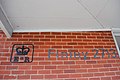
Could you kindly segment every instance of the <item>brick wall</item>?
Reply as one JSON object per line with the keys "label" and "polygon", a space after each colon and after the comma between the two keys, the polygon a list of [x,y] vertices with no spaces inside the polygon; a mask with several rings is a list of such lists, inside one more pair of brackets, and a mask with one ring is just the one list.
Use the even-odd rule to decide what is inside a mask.
{"label": "brick wall", "polygon": [[[9,79],[13,80],[14,79],[21,79],[25,80],[26,79],[30,79],[57,80],[120,80],[120,61],[117,54],[117,58],[113,58],[114,54],[109,49],[111,48],[115,49],[116,54],[117,53],[114,42],[111,32],[41,32],[21,33],[13,33],[13,34],[12,38],[8,39],[7,39],[5,35],[1,30],[0,33],[0,80],[2,79],[6,80]],[[10,56],[13,44],[32,44],[35,46],[34,57],[34,61],[31,63],[10,63]],[[61,56],[60,52],[69,52],[67,51],[71,50],[74,52],[80,52],[80,56],[80,58],[71,57],[66,58],[62,54],[63,58]],[[98,55],[97,53],[97,58],[94,58],[96,51],[92,49],[99,49],[102,48],[107,49],[109,50],[110,55],[108,59],[108,55],[107,51],[102,59],[102,52],[100,49]],[[56,54],[51,54],[50,59],[48,57],[48,49],[50,48],[54,48],[54,53],[57,49],[59,52],[59,58],[56,58]],[[81,52],[88,52],[86,60],[84,60],[84,56]],[[68,56],[70,56],[69,53]]]}

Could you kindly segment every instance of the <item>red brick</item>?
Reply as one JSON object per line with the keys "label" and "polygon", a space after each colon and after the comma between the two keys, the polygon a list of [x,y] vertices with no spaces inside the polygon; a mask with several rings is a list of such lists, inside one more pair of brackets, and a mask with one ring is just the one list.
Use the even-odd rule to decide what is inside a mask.
{"label": "red brick", "polygon": [[12,74],[24,74],[24,71],[20,71],[22,70],[18,71],[12,71]]}
{"label": "red brick", "polygon": [[64,73],[75,73],[75,70],[64,70]]}
{"label": "red brick", "polygon": [[10,50],[8,49],[0,49],[0,52],[8,52]]}
{"label": "red brick", "polygon": [[42,46],[39,47],[44,49],[45,48],[50,48],[50,45],[44,45]]}
{"label": "red brick", "polygon": [[112,39],[114,37],[110,36],[105,36],[106,39]]}
{"label": "red brick", "polygon": [[75,62],[73,61],[64,61],[64,64],[75,64]]}
{"label": "red brick", "polygon": [[44,45],[44,42],[34,42],[34,45]]}
{"label": "red brick", "polygon": [[96,64],[92,66],[94,67],[92,68],[100,68],[104,66],[101,64]]}
{"label": "red brick", "polygon": [[95,45],[100,44],[95,42],[90,42],[86,44],[89,45]]}
{"label": "red brick", "polygon": [[77,38],[82,38],[82,39],[86,38],[86,36],[80,35],[78,35]]}
{"label": "red brick", "polygon": [[39,34],[46,35],[50,35],[52,33],[48,32],[42,32]]}
{"label": "red brick", "polygon": [[56,69],[56,66],[45,66],[45,69]]}
{"label": "red brick", "polygon": [[14,34],[13,32],[12,37],[17,38],[22,38],[22,35],[18,34]]}
{"label": "red brick", "polygon": [[89,80],[89,78],[79,78],[76,80]]}
{"label": "red brick", "polygon": [[[19,38],[21,39],[18,39],[18,41],[28,41],[28,39],[23,38]],[[14,41],[15,41],[15,40],[14,39]]]}
{"label": "red brick", "polygon": [[120,76],[112,76],[112,80],[120,80]]}
{"label": "red brick", "polygon": [[83,33],[79,32],[72,32],[72,35],[81,35]]}
{"label": "red brick", "polygon": [[51,41],[56,41],[54,42],[60,41],[62,40],[58,38],[59,39],[51,39]]}
{"label": "red brick", "polygon": [[[48,54],[44,53],[42,53],[38,55],[41,56],[45,57],[46,56],[47,58]],[[42,65],[46,64],[50,64],[50,62],[44,62],[46,61],[42,62],[39,62],[39,64],[44,64]],[[37,57],[35,58],[39,58],[41,57]],[[41,50],[40,49],[40,51],[41,51]]]}
{"label": "red brick", "polygon": [[[67,80],[77,80],[75,79],[64,79]],[[61,79],[60,78],[60,80],[61,80]]]}
{"label": "red brick", "polygon": [[62,36],[64,35],[60,36],[56,36],[56,38],[66,38],[66,36]]}
{"label": "red brick", "polygon": [[16,79],[16,78],[15,74],[14,76],[10,75],[6,75],[5,74],[4,79]]}
{"label": "red brick", "polygon": [[71,33],[66,32],[62,32],[62,35],[71,35]]}
{"label": "red brick", "polygon": [[86,61],[87,64],[96,64],[96,61]]}
{"label": "red brick", "polygon": [[104,48],[102,44],[101,46],[99,45],[93,47],[96,48]]}
{"label": "red brick", "polygon": [[78,69],[77,68],[76,73],[86,73],[87,71],[87,69]]}
{"label": "red brick", "polygon": [[19,42],[17,41],[18,42],[15,41],[10,44],[22,44],[22,42],[20,40]]}
{"label": "red brick", "polygon": [[0,75],[0,79],[3,79],[3,75]]}
{"label": "red brick", "polygon": [[25,71],[25,74],[37,74],[37,71],[31,70],[27,71]]}
{"label": "red brick", "polygon": [[45,38],[55,38],[55,36],[49,36],[51,35],[47,36],[49,35],[45,36]]}
{"label": "red brick", "polygon": [[55,45],[55,42],[45,42],[45,45]]}
{"label": "red brick", "polygon": [[63,48],[73,48],[73,46],[63,46]]}
{"label": "red brick", "polygon": [[57,75],[45,75],[45,79],[53,79],[57,78]]}
{"label": "red brick", "polygon": [[69,74],[69,77],[72,78],[77,78],[81,77],[81,74]]}
{"label": "red brick", "polygon": [[62,41],[69,42],[73,41],[70,39],[62,39]]}
{"label": "red brick", "polygon": [[88,44],[89,43],[83,42],[78,42],[78,45],[84,45],[84,46]]}
{"label": "red brick", "polygon": [[[11,39],[7,39],[7,41],[17,41],[17,38],[9,38]],[[4,38],[3,41],[5,41]],[[1,41],[2,41],[2,40],[1,39]]]}
{"label": "red brick", "polygon": [[120,75],[120,71],[115,73],[117,74],[115,75]]}
{"label": "red brick", "polygon": [[[101,80],[111,80],[111,77],[102,77]],[[115,80],[114,78],[113,80]]]}
{"label": "red brick", "polygon": [[60,45],[56,46],[52,46],[52,48],[62,48],[62,46],[58,46]]}
{"label": "red brick", "polygon": [[107,61],[105,60],[100,60],[96,62],[100,63],[99,64],[103,63],[107,63]]}
{"label": "red brick", "polygon": [[33,70],[44,69],[44,66],[32,66],[32,68]]}
{"label": "red brick", "polygon": [[50,39],[40,39],[40,41],[50,41]]}
{"label": "red brick", "polygon": [[26,35],[31,34],[28,32],[19,32],[17,33],[14,34]]}
{"label": "red brick", "polygon": [[110,68],[110,71],[118,71],[118,68]]}
{"label": "red brick", "polygon": [[116,74],[113,72],[106,72],[105,75],[107,76],[111,76]]}
{"label": "red brick", "polygon": [[[39,57],[34,57],[34,59],[35,61],[44,60],[43,58]],[[38,54],[38,56],[39,56],[39,55]]]}
{"label": "red brick", "polygon": [[30,75],[18,75],[18,79],[30,79]]}
{"label": "red brick", "polygon": [[31,75],[31,79],[43,79],[43,75]]}
{"label": "red brick", "polygon": [[[99,58],[94,59],[94,53],[96,52],[92,52],[92,49],[95,48],[104,48],[108,49],[110,48],[114,48],[116,52],[117,52],[112,35],[110,31],[98,31],[96,32],[37,32],[13,33],[13,35],[11,39],[7,39],[4,33],[2,32],[0,32],[0,58],[0,79],[4,79],[6,80],[10,78],[13,80],[14,79],[20,79],[24,80],[29,79],[43,79],[62,80],[109,80],[118,80],[120,79],[119,75],[120,75],[119,69],[120,70],[119,66],[120,66],[118,57],[113,59],[111,56],[109,60],[107,54],[106,54],[104,58],[102,58],[101,54],[97,55],[101,57]],[[34,49],[34,59],[32,63],[11,63],[9,62],[11,50],[12,50],[12,45],[15,44],[34,44],[35,48]],[[50,59],[48,59],[48,49],[51,48],[58,48],[56,49],[60,52],[65,51],[65,52],[69,52],[69,49],[73,49],[74,48],[73,52],[87,52],[87,50],[90,54],[87,55],[87,60],[83,60],[83,55],[80,55],[80,58],[78,59],[71,57],[73,58],[63,58],[63,59],[59,57],[57,60],[56,55],[57,54],[52,54]],[[102,52],[100,51],[99,51],[100,53]],[[68,56],[70,55],[69,53]],[[15,78],[14,76],[15,74]]]}
{"label": "red brick", "polygon": [[47,61],[43,61],[38,63],[40,64],[38,65],[50,65],[52,63]]}
{"label": "red brick", "polygon": [[96,36],[101,34],[98,32],[97,34],[97,32],[93,32],[89,34],[94,35]]}
{"label": "red brick", "polygon": [[51,63],[53,64],[57,65],[55,64],[59,65],[63,64],[63,61],[55,61]]}
{"label": "red brick", "polygon": [[62,75],[58,75],[58,78],[69,78],[69,74],[60,74]]}
{"label": "red brick", "polygon": [[94,39],[93,42],[96,42],[99,43],[103,41],[100,39]]}
{"label": "red brick", "polygon": [[72,43],[66,43],[69,45],[77,45],[77,43],[76,43],[70,42]]}
{"label": "red brick", "polygon": [[85,73],[87,74],[82,74],[82,77],[93,77],[93,74],[91,73]]}
{"label": "red brick", "polygon": [[50,74],[50,70],[41,70],[37,73],[40,74]]}
{"label": "red brick", "polygon": [[57,69],[68,69],[69,66],[57,66]]}
{"label": "red brick", "polygon": [[25,69],[23,70],[30,69],[31,69],[31,66],[27,65],[29,66],[19,66],[19,69]]}
{"label": "red brick", "polygon": [[88,72],[98,72],[98,69],[88,69]]}
{"label": "red brick", "polygon": [[87,35],[87,36],[91,34],[88,32],[83,32],[82,35]]}
{"label": "red brick", "polygon": [[8,71],[4,70],[0,70],[0,74],[10,74],[10,71],[6,70]]}
{"label": "red brick", "polygon": [[[38,65],[40,63],[38,62],[33,62],[31,63],[26,64],[28,65]],[[40,60],[41,60],[41,59],[40,58]]]}
{"label": "red brick", "polygon": [[91,78],[88,80],[100,80],[100,78]]}
{"label": "red brick", "polygon": [[72,40],[78,42],[83,41],[80,37],[79,39],[77,38]]}
{"label": "red brick", "polygon": [[80,65],[71,65],[70,68],[72,69],[76,69],[80,68]]}
{"label": "red brick", "polygon": [[51,32],[52,35],[61,35],[61,32]]}
{"label": "red brick", "polygon": [[83,41],[88,42],[93,41],[90,39],[83,39]]}
{"label": "red brick", "polygon": [[2,70],[3,69],[4,71],[5,67],[6,66],[0,66],[0,70]]}
{"label": "red brick", "polygon": [[103,73],[94,73],[94,76],[105,76],[105,74]]}
{"label": "red brick", "polygon": [[39,41],[39,39],[29,39],[29,41]]}
{"label": "red brick", "polygon": [[54,60],[54,61],[58,59],[55,57],[50,57],[50,59],[47,57],[46,56],[45,60]]}
{"label": "red brick", "polygon": [[33,35],[39,35],[41,33],[37,32],[31,32],[28,34]]}
{"label": "red brick", "polygon": [[104,64],[104,67],[112,67],[112,65],[110,64]]}
{"label": "red brick", "polygon": [[76,36],[67,36],[67,38],[76,38]]}
{"label": "red brick", "polygon": [[100,72],[104,72],[109,71],[109,68],[100,68],[99,70]]}
{"label": "red brick", "polygon": [[92,35],[88,35],[87,38],[96,38],[96,36]]}
{"label": "red brick", "polygon": [[104,36],[97,36],[98,39],[104,39]]}
{"label": "red brick", "polygon": [[60,46],[65,45],[68,43],[64,42],[56,42],[56,45],[62,45]]}
{"label": "red brick", "polygon": [[106,45],[106,43],[105,42],[102,42],[98,43],[98,45]]}
{"label": "red brick", "polygon": [[63,70],[52,70],[52,74],[62,74],[63,72]]}
{"label": "red brick", "polygon": [[76,64],[85,64],[85,61],[76,61]]}
{"label": "red brick", "polygon": [[81,65],[81,68],[92,68],[92,65]]}
{"label": "red brick", "polygon": [[7,66],[6,69],[18,69],[18,66]]}
{"label": "red brick", "polygon": [[23,35],[23,38],[33,38],[33,35]]}

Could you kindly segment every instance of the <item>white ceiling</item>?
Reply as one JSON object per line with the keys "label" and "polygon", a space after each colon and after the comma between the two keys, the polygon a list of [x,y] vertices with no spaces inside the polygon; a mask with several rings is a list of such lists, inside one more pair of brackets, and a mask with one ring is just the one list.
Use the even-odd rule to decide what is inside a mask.
{"label": "white ceiling", "polygon": [[120,0],[0,0],[1,2],[1,4],[9,19],[12,25],[13,25],[14,31],[44,31],[69,30],[76,30],[87,29],[91,29],[116,28],[120,28]]}

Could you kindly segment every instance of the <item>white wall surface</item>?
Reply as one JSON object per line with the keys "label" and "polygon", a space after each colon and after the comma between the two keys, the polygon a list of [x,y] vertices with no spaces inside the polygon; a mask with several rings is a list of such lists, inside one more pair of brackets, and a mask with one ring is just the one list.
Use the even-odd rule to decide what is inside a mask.
{"label": "white wall surface", "polygon": [[108,28],[106,29],[115,28],[120,28],[120,0],[1,0],[2,7],[3,7],[14,28],[14,31],[44,31],[67,30],[73,30],[90,29],[99,29]]}

